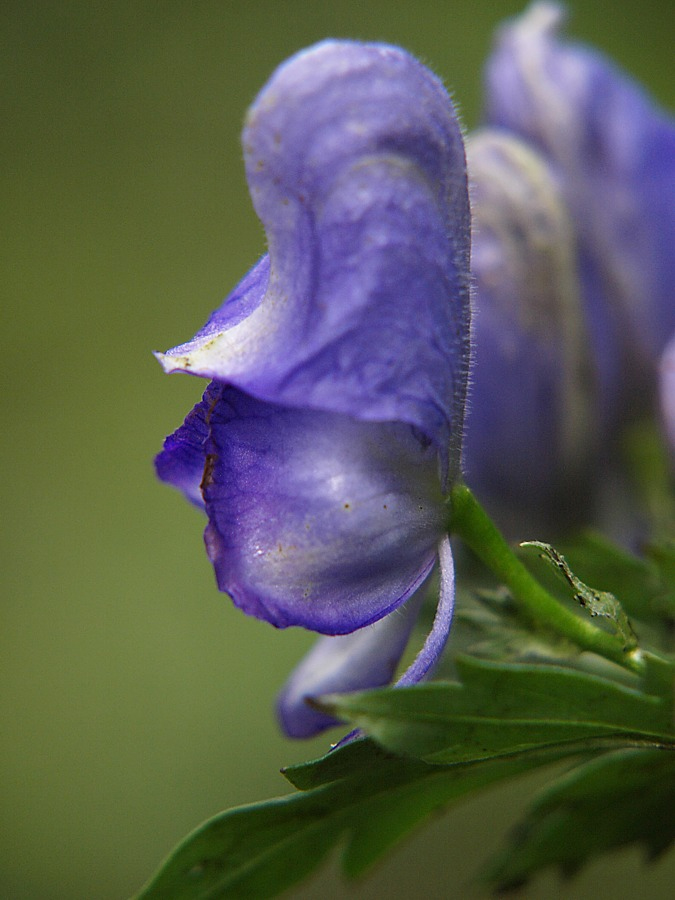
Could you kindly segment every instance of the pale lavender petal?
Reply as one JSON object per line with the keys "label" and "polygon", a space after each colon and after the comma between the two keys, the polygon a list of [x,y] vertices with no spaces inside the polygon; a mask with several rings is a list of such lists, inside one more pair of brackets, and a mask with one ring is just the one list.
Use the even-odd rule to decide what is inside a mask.
{"label": "pale lavender petal", "polygon": [[[416,595],[386,617],[376,623],[349,635],[321,638],[295,670],[280,693],[277,710],[284,731],[291,737],[310,737],[327,728],[339,724],[335,719],[310,707],[306,699],[329,693],[341,693],[383,686],[390,683],[416,621],[425,591],[419,591]],[[432,629],[414,661],[397,682],[396,687],[416,684],[431,674],[445,647],[449,634],[453,615],[455,591],[454,566],[449,539],[445,536],[440,543],[440,597]]]}
{"label": "pale lavender petal", "polygon": [[660,375],[661,379],[661,408],[667,437],[671,447],[675,451],[675,335],[668,344],[662,358]]}
{"label": "pale lavender petal", "polygon": [[[167,373],[186,371],[202,376],[204,371],[193,371],[188,361],[200,353],[208,353],[214,341],[218,341],[223,333],[239,325],[254,313],[264,298],[269,282],[270,265],[269,256],[265,255],[247,274],[218,309],[213,312],[206,323],[189,342],[176,346],[164,354],[154,353]],[[184,360],[180,365],[174,363],[176,359]]]}
{"label": "pale lavender petal", "polygon": [[[432,673],[442,654],[449,636],[454,611],[455,587],[454,563],[449,538],[445,535],[439,547],[440,565],[440,592],[438,605],[432,628],[415,660],[396,683],[395,687],[403,687],[413,685],[423,680]],[[311,728],[312,722],[319,726],[318,730],[335,725],[336,721],[325,715],[321,720],[301,719],[307,729]],[[359,737],[361,733],[357,728],[344,736],[333,748],[340,747]],[[349,688],[342,688],[341,690],[370,688],[378,685],[363,683]],[[299,685],[295,688],[300,693],[303,687]],[[310,736],[315,732],[309,731],[304,736]],[[392,619],[393,613],[385,621]]]}
{"label": "pale lavender petal", "polygon": [[558,513],[600,443],[603,414],[614,386],[610,367],[602,367],[592,353],[577,264],[574,225],[553,172],[544,158],[517,137],[498,129],[485,129],[471,135],[466,145],[472,189],[473,240],[472,265],[475,280],[472,385],[464,448],[465,478],[493,513],[514,507],[528,515],[547,506]]}
{"label": "pale lavender petal", "polygon": [[329,727],[339,724],[334,718],[309,706],[306,698],[331,693],[341,693],[378,687],[390,683],[414,627],[424,596],[424,589],[384,618],[351,634],[336,636],[324,636],[318,640],[308,654],[295,669],[280,693],[277,704],[277,712],[283,729],[289,737],[310,737]]}
{"label": "pale lavender petal", "polygon": [[415,660],[395,684],[400,687],[417,683],[432,673],[446,645],[449,635],[453,617],[455,594],[455,576],[453,556],[449,539],[447,535],[442,538],[439,548],[440,572],[440,585],[439,600],[432,628]]}
{"label": "pale lavender petal", "polygon": [[408,426],[397,423],[367,423],[330,413],[289,409],[260,402],[235,389],[226,387],[211,411],[207,462],[202,488],[210,521],[204,538],[220,586],[242,609],[279,627],[298,625],[327,634],[345,634],[377,620],[405,601],[425,579],[434,561],[439,537],[444,531],[444,513],[435,450]]}
{"label": "pale lavender petal", "polygon": [[253,201],[267,232],[271,264],[268,282],[258,267],[234,295],[246,298],[230,317],[227,302],[194,341],[159,357],[167,371],[186,371],[235,385],[257,398],[282,405],[344,413],[363,420],[408,422],[427,434],[445,459],[449,449],[453,476],[458,468],[469,351],[469,210],[462,136],[446,91],[430,71],[397,47],[326,41],[294,57],[278,69],[249,112],[243,139],[247,173]]}
{"label": "pale lavender petal", "polygon": [[[488,90],[487,114],[489,123],[514,131],[542,151],[558,170],[561,186],[575,220],[585,278],[620,319],[620,333],[625,337],[624,358],[620,362],[629,385],[653,382],[657,361],[668,337],[675,329],[675,305],[672,292],[675,279],[675,124],[635,83],[597,51],[561,40],[557,37],[563,13],[555,3],[537,3],[522,17],[502,30],[487,72]],[[593,338],[599,347],[604,336],[599,328]]]}

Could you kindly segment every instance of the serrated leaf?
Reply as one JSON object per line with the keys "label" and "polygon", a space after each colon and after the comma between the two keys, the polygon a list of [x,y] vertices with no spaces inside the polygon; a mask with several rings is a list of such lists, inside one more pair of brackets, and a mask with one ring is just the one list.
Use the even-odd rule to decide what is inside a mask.
{"label": "serrated leaf", "polygon": [[[478,724],[497,725],[497,733],[504,733],[500,721],[490,722],[491,708],[506,709],[512,720],[506,725],[530,731],[523,753],[522,732],[514,747],[512,730],[505,748],[515,754],[450,765],[436,764],[443,755],[434,750],[434,763],[396,755],[364,738],[346,745],[316,761],[287,769],[285,775],[304,792],[223,813],[203,825],[176,849],[136,900],[223,900],[247,896],[274,897],[311,873],[334,847],[343,845],[342,866],[348,877],[360,875],[389,849],[436,810],[488,786],[574,754],[580,754],[644,738],[645,729],[660,729],[665,703],[607,681],[569,670],[540,666],[501,666],[465,659],[459,665],[464,685],[432,685],[364,694],[386,696],[387,702],[449,687],[453,695],[465,693],[463,711],[478,709]],[[598,740],[568,740],[560,745],[550,744],[551,726],[569,726],[588,705],[601,711],[592,718],[604,736]],[[458,727],[433,711],[431,727],[441,726],[446,743],[449,726]],[[545,742],[532,742],[532,725],[544,728]],[[407,715],[403,724],[413,735],[419,728],[414,718]],[[453,762],[463,756],[454,749],[445,755]],[[550,707],[557,708],[559,719],[551,721]],[[531,710],[531,720],[520,721],[525,709]],[[607,722],[620,733],[606,735]]]}
{"label": "serrated leaf", "polygon": [[342,861],[345,873],[352,878],[362,873],[433,811],[482,788],[560,759],[558,750],[516,761],[494,760],[484,764],[444,767],[392,756],[366,740],[355,741],[316,762],[292,768],[298,780],[307,783],[323,782],[333,771],[339,778],[301,793],[227,811],[206,822],[178,846],[147,886],[137,895],[136,900],[222,900],[245,897],[274,897],[312,872],[330,850],[346,838]]}
{"label": "serrated leaf", "polygon": [[538,541],[529,541],[521,543],[520,547],[533,547],[542,551],[542,558],[546,559],[568,582],[575,592],[575,599],[594,616],[604,617],[611,621],[626,650],[631,650],[638,646],[637,638],[627,617],[621,605],[613,593],[588,586],[573,572],[564,556],[551,545]]}
{"label": "serrated leaf", "polygon": [[616,595],[629,615],[649,623],[671,627],[675,622],[675,546],[664,543],[646,547],[646,557],[639,557],[616,545],[603,536],[595,532],[584,532],[566,544],[562,549],[571,567],[584,581]]}
{"label": "serrated leaf", "polygon": [[448,764],[525,753],[556,744],[568,745],[570,752],[579,752],[580,747],[598,748],[598,742],[617,747],[643,741],[659,743],[675,740],[668,702],[606,679],[571,669],[539,664],[504,664],[467,657],[456,660],[462,683],[435,683],[400,689],[387,689],[322,698],[322,708],[360,728],[389,750],[435,763]]}
{"label": "serrated leaf", "polygon": [[323,797],[327,790],[312,795],[298,795],[234,809],[221,814],[208,821],[185,839],[173,852],[156,875],[137,896],[137,900],[212,900],[216,898],[273,897],[311,872],[325,856],[337,840],[342,830],[340,818],[330,815],[331,796]]}
{"label": "serrated leaf", "polygon": [[664,851],[675,839],[675,753],[656,750],[628,750],[602,756],[576,768],[542,792],[523,822],[516,830],[507,846],[489,869],[488,879],[496,889],[508,889],[521,885],[544,867],[555,865],[565,874],[572,874],[593,857],[631,843],[642,843],[652,857]]}
{"label": "serrated leaf", "polygon": [[401,762],[400,758],[390,753],[371,740],[362,739],[349,742],[332,750],[318,759],[286,767],[281,772],[295,788],[306,791],[326,784],[361,775],[365,775],[370,771],[391,765],[396,768]]}

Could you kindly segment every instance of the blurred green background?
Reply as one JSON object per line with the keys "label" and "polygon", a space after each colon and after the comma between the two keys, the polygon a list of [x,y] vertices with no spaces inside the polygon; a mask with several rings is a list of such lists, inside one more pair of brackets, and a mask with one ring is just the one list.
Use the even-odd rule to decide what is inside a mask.
{"label": "blurred green background", "polygon": [[[292,52],[327,35],[403,43],[445,78],[470,128],[480,120],[481,68],[495,23],[522,8],[521,3],[336,0],[323,2],[66,2],[60,4],[13,2],[4,10],[0,32],[2,80],[3,352],[1,707],[0,784],[3,819],[0,841],[0,899],[77,900],[124,898],[140,886],[175,842],[204,819],[225,807],[285,793],[279,766],[321,754],[328,740],[296,745],[279,736],[271,709],[276,689],[312,639],[306,633],[277,631],[238,612],[217,590],[202,547],[200,515],[153,477],[151,458],[200,393],[201,384],[187,376],[164,377],[150,353],[187,339],[263,251],[263,236],[248,199],[238,141],[244,110],[275,66]],[[467,897],[467,880],[498,841],[535,782],[496,792],[436,820],[364,883],[345,888],[334,864],[292,897]],[[671,3],[602,1],[573,3],[573,33],[602,47],[646,83],[664,104],[673,107]],[[592,867],[570,885],[543,878],[522,896],[571,898],[593,896],[666,898],[675,876],[672,859],[646,870],[637,851]]]}

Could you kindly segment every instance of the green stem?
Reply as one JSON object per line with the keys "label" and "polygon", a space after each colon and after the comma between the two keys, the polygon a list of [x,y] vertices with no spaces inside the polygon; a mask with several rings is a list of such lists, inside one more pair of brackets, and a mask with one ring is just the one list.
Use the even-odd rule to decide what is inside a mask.
{"label": "green stem", "polygon": [[535,626],[551,629],[568,639],[581,648],[598,654],[639,674],[644,674],[645,666],[640,650],[625,651],[621,640],[580,617],[563,605],[541,586],[520,561],[468,487],[460,483],[453,488],[451,495],[451,528],[499,578],[510,590],[521,614]]}

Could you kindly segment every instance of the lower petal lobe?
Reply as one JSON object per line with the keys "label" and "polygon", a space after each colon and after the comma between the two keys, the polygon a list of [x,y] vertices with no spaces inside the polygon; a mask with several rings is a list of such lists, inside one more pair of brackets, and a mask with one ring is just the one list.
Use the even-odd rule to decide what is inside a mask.
{"label": "lower petal lobe", "polygon": [[340,723],[334,718],[311,707],[307,702],[307,697],[317,697],[323,694],[362,690],[383,686],[390,682],[415,624],[424,595],[423,588],[389,616],[352,634],[321,637],[296,668],[280,692],[277,704],[277,711],[282,728],[289,737],[300,738],[309,737]]}
{"label": "lower petal lobe", "polygon": [[280,627],[298,625],[327,634],[346,634],[381,618],[408,598],[422,582],[434,563],[438,541],[443,531],[443,509],[436,452],[408,426],[398,423],[367,423],[337,414],[284,408],[261,402],[233,388],[223,387],[210,412],[206,464],[202,488],[209,520],[204,539],[220,586],[245,611]]}

